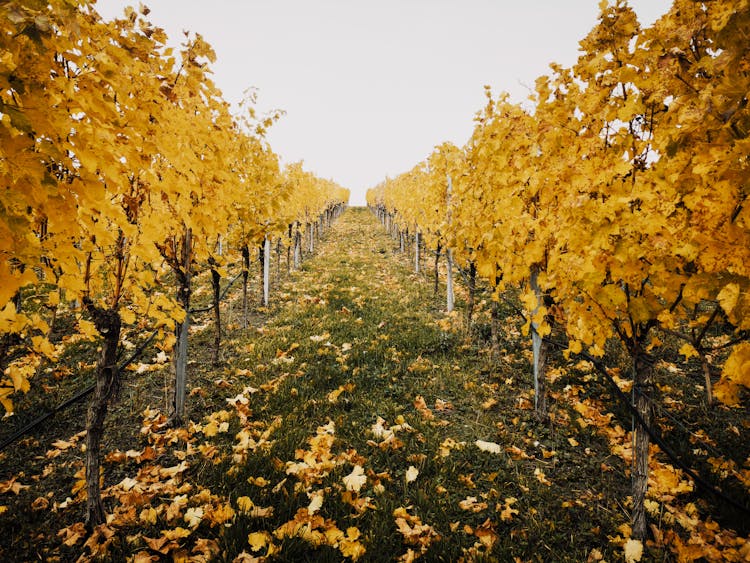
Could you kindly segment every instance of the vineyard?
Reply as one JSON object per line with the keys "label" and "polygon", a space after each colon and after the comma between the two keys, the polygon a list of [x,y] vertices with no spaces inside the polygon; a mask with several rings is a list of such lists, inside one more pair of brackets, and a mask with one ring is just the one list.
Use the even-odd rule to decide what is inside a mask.
{"label": "vineyard", "polygon": [[105,22],[88,2],[26,0],[0,4],[0,179],[0,403],[5,414],[0,432],[0,554],[9,560],[248,561],[354,560],[519,561],[750,561],[750,456],[747,390],[750,385],[750,108],[750,2],[680,0],[649,28],[642,28],[625,1],[602,2],[599,23],[581,42],[581,56],[571,69],[553,64],[523,105],[486,90],[486,105],[476,116],[474,133],[463,148],[445,142],[412,169],[367,191],[368,208],[348,209],[349,190],[304,169],[302,162],[282,165],[266,136],[280,114],[258,115],[252,93],[235,112],[210,77],[215,52],[199,35],[186,34],[180,50],[169,47],[164,31],[150,24],[145,6]]}

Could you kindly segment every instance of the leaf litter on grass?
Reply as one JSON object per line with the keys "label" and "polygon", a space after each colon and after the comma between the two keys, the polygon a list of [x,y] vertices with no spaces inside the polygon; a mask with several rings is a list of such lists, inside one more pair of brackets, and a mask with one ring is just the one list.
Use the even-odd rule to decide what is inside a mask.
{"label": "leaf litter on grass", "polygon": [[[141,446],[121,453],[113,443],[107,460],[121,466],[122,479],[105,490],[111,517],[105,526],[87,538],[76,518],[81,491],[66,504],[52,506],[66,526],[59,530],[59,546],[48,559],[111,557],[151,562],[163,557],[183,560],[274,561],[325,560],[481,560],[555,561],[616,560],[634,556],[638,548],[622,535],[627,516],[620,503],[628,491],[624,464],[609,451],[610,435],[603,435],[592,422],[601,412],[562,393],[552,411],[553,425],[540,425],[529,410],[523,346],[508,341],[499,362],[466,338],[458,317],[443,315],[429,279],[416,274],[366,210],[348,210],[302,268],[282,283],[265,324],[245,330],[231,329],[224,344],[227,365],[193,374],[192,389],[211,391],[185,428],[167,428],[165,415],[151,406],[142,413]],[[21,479],[4,483],[11,494],[30,484]],[[507,320],[507,334],[521,338],[516,326]],[[65,439],[57,444],[63,459],[69,449]]]}

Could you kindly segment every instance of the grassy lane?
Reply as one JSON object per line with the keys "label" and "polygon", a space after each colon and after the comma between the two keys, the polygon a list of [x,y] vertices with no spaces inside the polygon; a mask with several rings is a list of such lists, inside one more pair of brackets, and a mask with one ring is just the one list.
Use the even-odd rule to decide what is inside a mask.
{"label": "grassy lane", "polygon": [[[228,359],[227,393],[239,407],[226,417],[229,427],[209,440],[226,456],[216,465],[218,457],[194,464],[189,474],[213,492],[229,498],[239,515],[222,536],[222,550],[229,560],[244,550],[258,557],[274,552],[280,560],[340,560],[344,554],[375,562],[417,557],[427,560],[457,561],[460,557],[535,560],[585,560],[595,547],[606,551],[607,538],[626,517],[602,489],[621,499],[628,482],[602,457],[580,444],[574,449],[565,436],[534,424],[522,394],[528,369],[522,348],[506,350],[497,370],[480,348],[467,344],[460,330],[450,330],[453,318],[444,319],[428,279],[412,274],[405,258],[394,254],[395,246],[365,209],[347,211],[313,259],[281,289],[279,310],[270,323],[253,334],[237,335],[230,345],[239,353]],[[240,509],[249,500],[258,511]],[[484,449],[477,447],[477,440],[493,443]],[[518,335],[511,323],[507,330]]]}

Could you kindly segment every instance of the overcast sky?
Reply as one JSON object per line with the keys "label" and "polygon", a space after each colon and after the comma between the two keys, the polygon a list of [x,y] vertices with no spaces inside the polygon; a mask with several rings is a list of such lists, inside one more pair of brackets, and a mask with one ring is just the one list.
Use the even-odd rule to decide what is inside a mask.
{"label": "overcast sky", "polygon": [[[306,169],[352,190],[351,205],[363,205],[365,189],[411,168],[430,154],[434,146],[448,140],[461,147],[471,135],[474,114],[484,106],[484,84],[490,85],[495,94],[505,90],[518,103],[527,98],[536,78],[546,73],[552,60],[570,67],[577,58],[578,43],[597,22],[599,0],[212,0],[146,0],[152,22],[166,30],[174,46],[183,40],[182,30],[198,32],[214,47],[218,59],[213,66],[214,78],[226,100],[236,105],[248,87],[258,88],[259,110],[283,109],[287,114],[269,132],[270,145],[285,163],[304,160]],[[630,0],[642,24],[649,25],[670,7],[670,0]],[[107,19],[121,15],[125,6],[138,4],[128,0],[97,0],[96,9]]]}

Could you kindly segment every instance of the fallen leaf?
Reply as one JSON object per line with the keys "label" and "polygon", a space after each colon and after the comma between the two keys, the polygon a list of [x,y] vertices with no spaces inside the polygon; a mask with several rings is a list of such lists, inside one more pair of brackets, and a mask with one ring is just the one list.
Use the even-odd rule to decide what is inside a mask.
{"label": "fallen leaf", "polygon": [[627,563],[633,563],[638,562],[641,560],[643,553],[643,545],[641,541],[631,538],[627,540],[624,546],[624,553],[625,559]]}
{"label": "fallen leaf", "polygon": [[498,404],[497,400],[493,398],[489,398],[481,404],[482,409],[487,410],[491,409],[494,406]]}
{"label": "fallen leaf", "polygon": [[150,524],[155,525],[157,521],[157,512],[154,508],[150,507],[142,510],[139,516],[139,518],[142,522]]}
{"label": "fallen leaf", "polygon": [[248,542],[252,551],[255,552],[259,551],[268,545],[272,540],[272,536],[266,531],[262,531],[260,532],[253,532],[248,535]]}
{"label": "fallen leaf", "polygon": [[477,497],[469,496],[463,500],[459,502],[459,507],[463,510],[474,512],[479,512],[488,508],[488,504],[482,501],[478,501]]}
{"label": "fallen leaf", "polygon": [[414,399],[414,406],[420,413],[423,418],[429,420],[434,418],[434,414],[432,412],[427,406],[426,402],[423,396],[419,395]]}
{"label": "fallen leaf", "polygon": [[476,440],[475,445],[481,450],[486,452],[498,454],[502,452],[502,447],[497,443],[480,440]]}
{"label": "fallen leaf", "polygon": [[348,491],[360,492],[360,490],[367,480],[364,470],[360,465],[355,465],[353,471],[342,479]]}
{"label": "fallen leaf", "polygon": [[324,499],[324,495],[323,491],[318,491],[313,494],[310,502],[307,508],[309,514],[311,515],[318,511],[322,507]]}
{"label": "fallen leaf", "polygon": [[192,507],[188,508],[183,518],[190,528],[195,528],[200,525],[204,515],[204,511],[202,507]]}
{"label": "fallen leaf", "polygon": [[187,529],[180,527],[170,530],[162,530],[161,533],[163,537],[170,541],[179,539],[184,538],[190,535],[191,531]]}
{"label": "fallen leaf", "polygon": [[77,522],[77,523],[62,529],[57,533],[57,536],[62,538],[63,544],[69,547],[76,545],[79,541],[87,535],[87,531],[83,522]]}
{"label": "fallen leaf", "polygon": [[9,480],[0,482],[0,494],[11,492],[17,495],[23,490],[30,487],[27,485],[22,485],[21,483],[17,482],[15,476]]}
{"label": "fallen leaf", "polygon": [[250,477],[246,480],[251,484],[261,488],[268,486],[271,482],[262,477]]}
{"label": "fallen leaf", "polygon": [[140,551],[135,554],[133,559],[133,563],[151,563],[159,561],[159,556],[154,555],[150,554],[146,551]]}
{"label": "fallen leaf", "polygon": [[547,480],[546,476],[543,471],[539,468],[537,467],[534,471],[534,475],[539,482],[545,485],[550,486],[551,486],[552,483],[548,480]]}
{"label": "fallen leaf", "polygon": [[498,507],[500,512],[500,516],[501,520],[505,522],[513,520],[513,516],[519,514],[519,510],[512,508],[512,505],[517,502],[517,498],[513,497],[509,497],[505,499],[505,506],[501,506],[498,502]]}
{"label": "fallen leaf", "polygon": [[44,497],[38,497],[32,502],[31,506],[32,510],[37,511],[42,510],[46,510],[49,506],[49,500]]}

